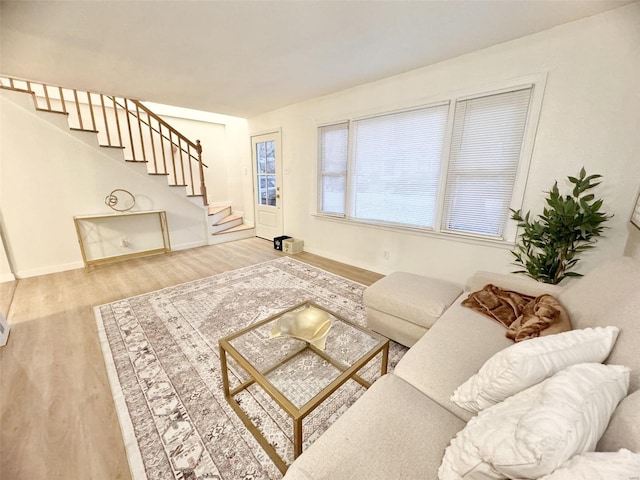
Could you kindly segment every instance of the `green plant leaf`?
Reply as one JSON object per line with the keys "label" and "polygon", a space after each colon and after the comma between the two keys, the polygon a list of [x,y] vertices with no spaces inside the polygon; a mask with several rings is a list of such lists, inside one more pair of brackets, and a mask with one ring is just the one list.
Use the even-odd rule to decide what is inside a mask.
{"label": "green plant leaf", "polygon": [[511,210],[513,220],[517,221],[520,230],[518,242],[512,252],[514,256],[514,264],[523,267],[516,273],[522,273],[541,282],[558,283],[567,277],[581,275],[572,271],[579,260],[578,255],[593,247],[605,227],[603,224],[613,216],[600,211],[603,204],[602,199],[596,199],[595,194],[585,192],[598,186],[601,182],[591,183],[602,176],[597,174],[587,176],[584,166],[580,171],[578,177],[568,176],[569,182],[574,186],[571,194],[561,195],[556,181],[548,192],[542,214],[535,217],[529,211],[523,216],[521,211]]}

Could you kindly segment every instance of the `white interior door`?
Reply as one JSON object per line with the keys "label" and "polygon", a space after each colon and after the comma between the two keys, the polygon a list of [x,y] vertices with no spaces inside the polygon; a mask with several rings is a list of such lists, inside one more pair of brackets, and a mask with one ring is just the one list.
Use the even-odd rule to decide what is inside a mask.
{"label": "white interior door", "polygon": [[280,141],[280,132],[275,132],[262,135],[252,136],[252,146],[255,214],[255,230],[258,237],[271,240],[275,237],[283,235],[282,194],[281,190],[282,178],[282,163]]}

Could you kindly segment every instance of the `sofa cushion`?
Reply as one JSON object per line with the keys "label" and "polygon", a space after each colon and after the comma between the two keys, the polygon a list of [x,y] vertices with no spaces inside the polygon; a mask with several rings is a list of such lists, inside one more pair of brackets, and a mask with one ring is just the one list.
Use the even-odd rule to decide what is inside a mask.
{"label": "sofa cushion", "polygon": [[386,313],[366,307],[366,320],[368,328],[398,343],[407,347],[411,347],[427,332],[428,328]]}
{"label": "sofa cushion", "polygon": [[571,460],[549,475],[543,477],[539,480],[626,480],[637,478],[640,471],[640,453],[635,453],[625,449],[622,449],[616,452],[590,452],[575,456]]}
{"label": "sofa cushion", "polygon": [[457,480],[464,478],[503,479],[507,478],[536,479],[553,471],[577,453],[593,451],[619,401],[626,395],[629,379],[629,369],[621,366],[604,365],[596,363],[572,365],[548,379],[513,396],[502,402],[479,413],[452,441],[445,453],[439,473],[439,480]]}
{"label": "sofa cushion", "polygon": [[580,328],[611,325],[620,327],[619,337],[606,363],[626,365],[631,368],[630,390],[635,392],[640,386],[640,262],[629,257],[621,257],[597,267],[569,285],[558,298],[568,311],[574,328]]}
{"label": "sofa cushion", "polygon": [[616,409],[606,430],[598,443],[597,447],[597,451],[612,452],[622,448],[627,448],[640,453],[640,389],[622,400]]}
{"label": "sofa cushion", "polygon": [[479,371],[456,389],[452,397],[455,403],[474,413],[496,404],[516,393],[536,384],[573,364],[589,362],[603,362],[613,347],[619,332],[618,327],[598,327],[579,330],[574,330],[553,335],[535,338],[512,345],[496,353],[481,367]]}
{"label": "sofa cushion", "polygon": [[284,478],[290,480],[329,479],[333,480],[435,479],[444,450],[452,436],[463,427],[464,423],[402,380],[391,374],[382,377],[292,464]]}
{"label": "sofa cushion", "polygon": [[371,285],[364,291],[363,298],[365,306],[406,320],[423,327],[429,328],[462,292],[462,288],[454,283],[439,279],[427,277],[405,272],[394,272]]}
{"label": "sofa cushion", "polygon": [[394,370],[394,374],[400,377],[466,422],[472,417],[472,413],[455,404],[450,398],[456,388],[475,374],[486,361],[497,352],[514,343],[505,337],[505,327],[459,304],[463,298],[459,298],[443,315],[440,319],[403,357]]}

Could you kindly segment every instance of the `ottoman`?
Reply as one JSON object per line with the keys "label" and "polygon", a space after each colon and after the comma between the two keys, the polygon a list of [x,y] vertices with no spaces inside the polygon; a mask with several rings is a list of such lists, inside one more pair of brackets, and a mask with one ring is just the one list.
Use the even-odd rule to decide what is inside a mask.
{"label": "ottoman", "polygon": [[441,315],[455,300],[464,290],[457,284],[440,279],[404,272],[395,272],[370,285],[364,292],[363,297],[367,318],[367,327],[405,346],[410,347],[438,320]]}

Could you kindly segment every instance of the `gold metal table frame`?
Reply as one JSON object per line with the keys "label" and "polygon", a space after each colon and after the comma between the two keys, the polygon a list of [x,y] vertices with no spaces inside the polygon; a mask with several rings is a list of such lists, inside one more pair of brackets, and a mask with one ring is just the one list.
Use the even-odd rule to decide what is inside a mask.
{"label": "gold metal table frame", "polygon": [[[387,373],[389,339],[347,320],[308,300],[219,340],[220,358],[224,393],[227,400],[236,413],[282,473],[286,472],[288,466],[243,410],[234,397],[239,393],[256,383],[290,416],[293,422],[293,435],[294,459],[302,453],[302,421],[308,415],[341,386],[351,379],[366,388],[370,387],[371,383],[356,374],[378,355],[382,354],[381,376]],[[334,321],[342,322],[349,328],[363,333],[376,341],[375,345],[348,366],[333,358],[325,352],[306,342],[295,340],[299,345],[262,372],[255,366],[232,345],[233,340],[274,321],[281,316],[289,312],[306,307],[308,305],[321,309],[334,316]],[[322,388],[320,392],[299,408],[293,402],[266,378],[269,373],[274,371],[305,351],[310,351],[343,372]],[[250,378],[235,388],[230,389],[227,360],[227,354],[247,372]],[[327,341],[331,342],[331,331]],[[280,341],[273,338],[274,342]]]}
{"label": "gold metal table frame", "polygon": [[[73,216],[77,236],[85,269],[89,272],[90,266],[99,265],[116,261],[135,258],[162,253],[171,253],[171,247],[170,235],[166,211],[162,210],[150,210],[146,211],[137,211],[113,212],[101,214],[83,215]],[[159,228],[158,232],[162,240],[162,246],[157,248],[143,248],[131,253],[120,254],[97,258],[89,258],[87,252],[83,231],[81,224],[85,222],[90,222],[98,220],[102,221],[112,219],[135,219],[143,216],[157,216],[159,223],[157,224]]]}

